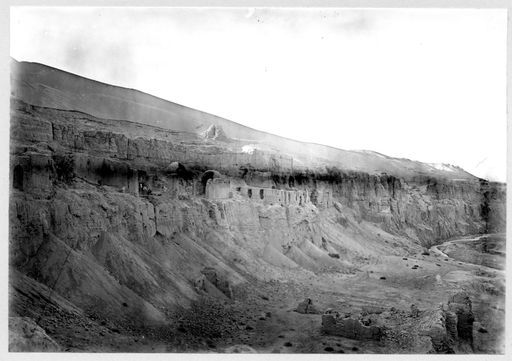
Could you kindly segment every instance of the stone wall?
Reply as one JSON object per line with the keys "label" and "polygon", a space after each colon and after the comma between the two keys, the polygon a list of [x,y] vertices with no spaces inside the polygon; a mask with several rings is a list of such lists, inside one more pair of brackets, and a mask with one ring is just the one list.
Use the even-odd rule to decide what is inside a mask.
{"label": "stone wall", "polygon": [[297,205],[304,205],[310,202],[308,190],[288,190],[265,188],[246,186],[233,187],[233,193],[247,199],[265,204]]}
{"label": "stone wall", "polygon": [[206,185],[205,194],[206,198],[213,200],[218,199],[227,199],[232,197],[231,186],[230,180],[221,178],[213,178],[208,180]]}
{"label": "stone wall", "polygon": [[322,317],[322,331],[327,334],[360,340],[381,340],[383,333],[380,327],[371,325],[367,326],[363,325],[359,320],[350,318],[340,319],[331,314],[324,314]]}

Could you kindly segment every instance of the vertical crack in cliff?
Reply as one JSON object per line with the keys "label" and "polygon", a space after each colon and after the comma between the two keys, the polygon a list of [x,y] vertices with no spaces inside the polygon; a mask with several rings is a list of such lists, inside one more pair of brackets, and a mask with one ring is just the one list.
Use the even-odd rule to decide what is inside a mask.
{"label": "vertical crack in cliff", "polygon": [[485,179],[480,179],[480,192],[482,195],[482,202],[480,206],[480,212],[482,220],[485,222],[485,227],[484,232],[489,234],[490,228],[490,210],[491,212],[490,203],[490,198],[489,185],[488,181],[484,180]]}

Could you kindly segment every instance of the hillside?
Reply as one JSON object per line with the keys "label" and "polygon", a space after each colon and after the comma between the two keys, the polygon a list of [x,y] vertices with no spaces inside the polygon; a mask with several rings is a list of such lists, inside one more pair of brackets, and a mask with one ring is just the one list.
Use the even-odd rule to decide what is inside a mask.
{"label": "hillside", "polygon": [[13,96],[33,105],[59,109],[80,111],[99,118],[124,120],[169,130],[199,134],[212,126],[217,126],[225,133],[226,137],[236,142],[239,148],[249,145],[253,148],[271,151],[294,158],[296,168],[308,168],[328,165],[338,167],[345,170],[352,170],[378,174],[384,172],[404,177],[425,176],[441,177],[451,179],[470,179],[475,178],[463,170],[454,166],[427,164],[406,159],[396,159],[372,151],[347,151],[317,144],[299,142],[256,130],[219,117],[164,100],[136,90],[113,86],[85,78],[37,63],[19,62],[12,60],[11,81],[13,85],[11,92]]}
{"label": "hillside", "polygon": [[[10,287],[12,335],[20,332],[19,323],[37,324],[46,346],[32,346],[31,351],[57,347],[68,351],[188,351],[221,350],[240,344],[265,352],[331,352],[328,348],[350,352],[502,352],[504,297],[504,273],[426,251],[429,247],[469,235],[505,232],[505,185],[481,180],[456,167],[397,159],[369,151],[348,151],[282,138],[136,91],[104,84],[39,64],[13,62],[11,100]],[[359,327],[377,326],[379,336],[369,342],[360,335],[326,335],[321,329],[324,316],[290,311],[307,297],[322,311],[331,308],[340,312]],[[473,316],[488,333],[481,334],[471,320],[471,343],[466,333],[452,335],[449,322],[460,315],[451,309],[432,309],[440,303],[467,304],[456,295],[465,290],[471,299]],[[212,320],[202,314],[203,299],[220,304],[221,309]],[[221,323],[219,334],[193,333],[197,324]],[[179,318],[187,310],[196,310],[200,316],[193,322]],[[401,340],[395,333],[401,328],[408,336]],[[371,307],[382,307],[381,312],[367,312]],[[420,311],[410,314],[413,303]]]}

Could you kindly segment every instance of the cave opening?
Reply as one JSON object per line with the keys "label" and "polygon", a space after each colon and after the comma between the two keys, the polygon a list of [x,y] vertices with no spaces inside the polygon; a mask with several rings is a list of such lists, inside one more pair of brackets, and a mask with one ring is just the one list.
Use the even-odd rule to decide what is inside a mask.
{"label": "cave opening", "polygon": [[261,199],[263,200],[264,198],[264,190],[262,189],[261,188],[259,192],[260,198]]}
{"label": "cave opening", "polygon": [[288,184],[289,188],[293,188],[295,184],[295,178],[293,176],[289,176],[288,180]]}
{"label": "cave opening", "polygon": [[23,169],[21,165],[17,165],[14,167],[13,174],[13,186],[14,188],[22,191],[23,189],[23,181],[24,173]]}
{"label": "cave opening", "polygon": [[215,178],[220,176],[219,173],[213,170],[209,170],[205,172],[204,172],[202,176],[201,177],[201,186],[202,184],[201,190],[202,194],[205,194],[206,192],[206,187],[208,180]]}

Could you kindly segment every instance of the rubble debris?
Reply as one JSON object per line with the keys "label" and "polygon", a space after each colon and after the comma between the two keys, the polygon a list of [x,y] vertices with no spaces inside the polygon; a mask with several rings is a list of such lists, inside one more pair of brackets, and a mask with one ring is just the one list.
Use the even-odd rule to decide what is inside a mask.
{"label": "rubble debris", "polygon": [[378,306],[367,305],[369,306],[363,306],[362,309],[362,314],[380,314],[384,312],[386,310],[382,307]]}
{"label": "rubble debris", "polygon": [[335,318],[335,316],[331,314],[322,314],[322,331],[327,334],[359,340],[378,340],[382,339],[383,331],[381,327],[374,325],[366,326],[357,319],[349,318],[341,319],[343,318]]}

